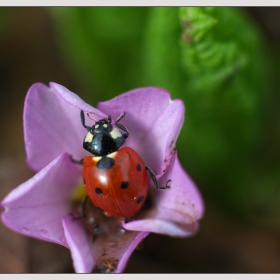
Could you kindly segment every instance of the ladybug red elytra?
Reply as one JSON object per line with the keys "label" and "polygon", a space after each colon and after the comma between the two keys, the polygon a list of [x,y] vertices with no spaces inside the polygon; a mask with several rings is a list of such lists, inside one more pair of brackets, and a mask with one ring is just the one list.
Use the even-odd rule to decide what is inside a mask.
{"label": "ladybug red elytra", "polygon": [[[86,128],[88,132],[84,139],[83,145],[84,149],[93,154],[93,156],[88,156],[80,161],[72,160],[73,162],[83,164],[83,171],[84,183],[87,194],[90,199],[95,206],[100,208],[107,214],[116,217],[130,217],[136,214],[142,207],[146,199],[148,192],[149,183],[147,171],[150,175],[157,189],[165,189],[169,188],[168,181],[165,187],[159,187],[156,177],[150,168],[146,167],[140,156],[131,148],[127,147],[119,149],[129,135],[129,130],[118,122],[125,117],[125,113],[121,114],[117,119],[115,123],[116,129],[111,124],[112,121],[111,116],[98,121],[91,127],[85,125],[85,117],[82,110],[80,115],[82,125]],[[83,204],[83,216],[85,216],[85,206],[86,198]]]}

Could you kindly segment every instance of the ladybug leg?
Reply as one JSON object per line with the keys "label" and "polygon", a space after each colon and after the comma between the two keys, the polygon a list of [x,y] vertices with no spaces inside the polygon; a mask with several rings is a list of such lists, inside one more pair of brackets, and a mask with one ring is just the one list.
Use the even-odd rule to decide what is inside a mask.
{"label": "ladybug leg", "polygon": [[82,165],[83,164],[83,160],[85,159],[78,160],[80,161],[74,159],[72,156],[72,154],[70,157],[72,162],[78,164]]}
{"label": "ladybug leg", "polygon": [[126,113],[124,112],[117,118],[116,122],[118,122],[125,117]]}
{"label": "ladybug leg", "polygon": [[153,171],[148,167],[146,165],[146,169],[149,173],[156,189],[167,189],[171,187],[167,184],[172,180],[169,179],[164,187],[160,187],[158,184],[158,182]]}
{"label": "ladybug leg", "polygon": [[116,126],[122,130],[126,132],[121,135],[125,136],[123,137],[126,138],[129,136],[129,132],[127,128],[120,124],[119,125],[119,121],[125,117],[126,113],[125,112],[121,114],[117,119],[115,123]]}
{"label": "ladybug leg", "polygon": [[78,220],[86,217],[86,205],[88,197],[87,195],[83,198],[82,203],[82,215],[77,217],[73,217],[73,220]]}
{"label": "ladybug leg", "polygon": [[84,127],[85,128],[86,128],[88,132],[90,131],[91,127],[85,125],[85,120],[84,111],[81,110],[80,115],[81,122]]}
{"label": "ladybug leg", "polygon": [[164,188],[166,189],[171,187],[167,184],[173,180],[169,179],[166,183],[166,186]]}
{"label": "ladybug leg", "polygon": [[146,169],[150,175],[150,176],[153,181],[154,185],[156,189],[159,189],[158,183],[154,173],[153,172],[150,168],[146,166]]}
{"label": "ladybug leg", "polygon": [[86,217],[86,205],[88,198],[87,194],[83,199],[82,202],[82,216],[83,218]]}

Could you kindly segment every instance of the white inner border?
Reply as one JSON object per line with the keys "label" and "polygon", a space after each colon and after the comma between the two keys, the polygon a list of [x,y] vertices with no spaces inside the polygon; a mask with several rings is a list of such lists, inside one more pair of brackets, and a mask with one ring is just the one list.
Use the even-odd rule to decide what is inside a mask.
{"label": "white inner border", "polygon": [[136,0],[130,1],[126,0],[94,0],[96,1],[88,0],[0,0],[0,6],[105,6],[156,6],[279,6],[279,0],[266,0],[268,1],[260,0],[235,0],[231,1],[227,0],[220,1],[216,0],[209,0],[211,1],[203,0],[164,0]]}

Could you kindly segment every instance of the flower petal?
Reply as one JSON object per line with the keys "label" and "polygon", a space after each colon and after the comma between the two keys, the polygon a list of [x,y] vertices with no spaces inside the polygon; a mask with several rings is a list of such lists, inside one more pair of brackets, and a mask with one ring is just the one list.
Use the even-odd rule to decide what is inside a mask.
{"label": "flower petal", "polygon": [[165,186],[167,180],[171,179],[170,189],[162,190],[158,190],[151,188],[150,193],[153,198],[153,207],[147,211],[140,214],[137,220],[124,224],[123,227],[129,230],[147,231],[165,234],[172,236],[189,236],[196,232],[198,228],[198,221],[202,218],[204,211],[204,205],[200,194],[197,188],[180,164],[176,154],[174,154],[169,167],[165,175],[160,178],[159,181],[160,186]]}
{"label": "flower petal", "polygon": [[123,272],[131,255],[140,242],[150,233],[146,231],[141,231],[143,232],[134,232],[132,240],[128,241],[127,242],[124,252],[121,257],[117,268],[114,272],[116,273],[120,273]]}
{"label": "flower petal", "polygon": [[94,264],[93,256],[92,255],[88,237],[86,233],[85,229],[81,221],[75,220],[69,215],[62,219],[65,236],[70,249],[73,261],[73,265],[77,273],[89,273],[92,271]]}
{"label": "flower petal", "polygon": [[162,219],[154,218],[150,219],[148,219],[136,220],[122,225],[128,230],[139,230],[141,227],[141,231],[149,231],[155,233],[162,234],[174,237],[188,237],[193,235],[197,232],[199,227],[198,223],[194,223],[189,225],[179,225],[173,222]]}
{"label": "flower petal", "polygon": [[64,237],[64,233],[61,221],[62,217],[69,213],[69,197],[76,186],[81,177],[81,169],[70,161],[69,155],[63,154],[57,158],[33,177],[15,189],[1,202],[1,206],[6,209],[1,216],[4,224],[10,228],[22,234],[57,243],[69,247]]}
{"label": "flower petal", "polygon": [[[96,262],[93,272],[112,272],[118,273],[122,272],[125,268],[130,256],[141,241],[144,238],[150,233],[148,232],[141,232],[129,231],[121,230],[124,232],[118,236],[117,234],[103,235],[98,236],[95,242],[92,246],[93,255]],[[108,270],[111,267],[115,267],[113,271]]]}
{"label": "flower petal", "polygon": [[24,109],[24,125],[25,143],[27,155],[27,162],[34,170],[39,171],[58,156],[65,152],[72,154],[74,158],[79,159],[86,155],[86,151],[82,147],[83,140],[87,132],[82,125],[80,119],[80,110],[87,112],[93,112],[103,118],[105,115],[84,102],[82,99],[62,86],[55,83],[50,83],[50,87],[40,83],[35,83],[29,90],[26,97]]}
{"label": "flower petal", "polygon": [[148,166],[157,174],[161,174],[169,164],[177,138],[183,123],[184,117],[184,104],[179,100],[170,100],[170,94],[165,90],[160,88],[150,87],[145,88],[139,88],[125,93],[113,99],[98,104],[98,109],[107,114],[112,116],[115,121],[119,115],[125,111],[127,116],[120,122],[129,129],[130,135],[124,145],[133,148],[142,158],[147,166]]}
{"label": "flower petal", "polygon": [[87,234],[82,221],[73,220],[71,216],[68,216],[62,219],[66,238],[70,248],[74,267],[76,272],[81,273],[88,273],[93,272],[106,273],[111,272],[118,273],[122,272],[125,268],[130,256],[139,243],[150,233],[146,232],[138,232],[119,230],[115,227],[118,222],[116,219],[109,219],[110,226],[114,225],[113,227],[117,231],[111,231],[97,236],[93,243],[91,239],[93,237]]}

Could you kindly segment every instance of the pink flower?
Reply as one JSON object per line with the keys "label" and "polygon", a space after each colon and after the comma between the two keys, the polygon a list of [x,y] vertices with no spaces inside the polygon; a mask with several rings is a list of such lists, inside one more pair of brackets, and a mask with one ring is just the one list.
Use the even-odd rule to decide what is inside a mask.
{"label": "pink flower", "polygon": [[[39,173],[12,191],[0,204],[5,210],[2,214],[2,220],[6,226],[20,233],[37,238],[60,244],[70,249],[76,272],[87,273],[92,271],[101,272],[122,272],[130,256],[141,240],[151,232],[177,237],[187,237],[196,233],[204,211],[201,195],[194,184],[180,164],[175,147],[176,140],[183,124],[184,114],[184,104],[179,100],[171,100],[168,92],[164,89],[151,87],[132,90],[106,102],[100,102],[96,109],[86,103],[75,94],[59,84],[50,83],[50,87],[37,83],[30,88],[25,101],[24,112],[24,131],[27,160],[30,167]],[[166,190],[156,190],[151,183],[149,193],[152,203],[151,207],[138,213],[132,221],[126,223],[119,219],[106,217],[97,209],[92,206],[92,215],[100,216],[102,226],[98,235],[92,240],[92,232],[96,233],[92,228],[90,234],[83,219],[76,220],[68,213],[73,212],[72,204],[73,194],[82,180],[82,172],[81,167],[71,161],[70,154],[77,160],[89,155],[82,146],[86,131],[80,121],[80,110],[96,114],[100,119],[112,115],[113,122],[122,112],[126,111],[126,117],[120,122],[127,127],[130,133],[123,147],[128,146],[134,149],[141,157],[146,165],[153,170],[161,186],[164,186],[168,179],[172,180],[170,184],[171,188]],[[92,121],[86,117],[87,124],[92,126]]]}

